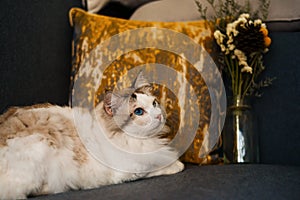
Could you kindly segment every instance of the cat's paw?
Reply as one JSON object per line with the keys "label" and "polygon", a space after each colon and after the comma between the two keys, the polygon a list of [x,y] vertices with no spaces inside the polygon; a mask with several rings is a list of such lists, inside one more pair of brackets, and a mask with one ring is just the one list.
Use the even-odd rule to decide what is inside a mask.
{"label": "cat's paw", "polygon": [[156,171],[153,172],[148,174],[147,177],[150,177],[164,175],[168,175],[175,174],[182,171],[184,168],[184,164],[181,162],[177,160],[178,161],[176,161],[172,164],[160,170]]}
{"label": "cat's paw", "polygon": [[181,162],[177,160],[176,162],[175,162],[167,168],[167,169],[169,173],[167,174],[174,174],[180,172],[184,170],[184,164]]}

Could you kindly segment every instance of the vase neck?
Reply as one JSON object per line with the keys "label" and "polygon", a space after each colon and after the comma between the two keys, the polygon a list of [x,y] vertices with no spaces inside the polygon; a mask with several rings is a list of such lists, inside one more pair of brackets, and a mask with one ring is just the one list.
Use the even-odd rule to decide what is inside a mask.
{"label": "vase neck", "polygon": [[243,108],[248,109],[246,108],[250,109],[251,108],[249,99],[247,98],[241,98],[241,96],[239,95],[232,97],[231,100],[230,108]]}

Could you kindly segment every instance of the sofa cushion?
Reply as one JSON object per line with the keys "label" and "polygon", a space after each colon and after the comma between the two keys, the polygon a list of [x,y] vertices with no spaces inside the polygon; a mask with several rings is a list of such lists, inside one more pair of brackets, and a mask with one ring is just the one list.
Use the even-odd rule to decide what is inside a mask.
{"label": "sofa cushion", "polygon": [[[137,20],[162,21],[176,21],[195,20],[200,19],[200,15],[197,7],[194,0],[189,0],[185,1],[179,0],[162,0],[149,3],[137,9],[130,19]],[[267,23],[270,24],[270,30],[275,31],[300,31],[300,3],[296,0],[283,1],[279,0],[270,0],[269,13],[267,20]],[[207,0],[197,0],[203,4],[203,6],[208,8],[207,13],[209,18],[214,15],[213,9],[211,7],[207,2]],[[253,9],[257,9],[259,5],[257,0],[251,0],[250,2],[253,7]],[[242,5],[247,1],[245,0],[235,0]]]}
{"label": "sofa cushion", "polygon": [[[167,117],[167,123],[171,129],[170,138],[174,138],[173,145],[179,137],[184,138],[176,144],[181,146],[180,151],[184,152],[191,143],[196,133],[195,139],[184,159],[193,162],[201,162],[199,154],[204,157],[216,143],[221,130],[219,126],[224,120],[225,100],[225,93],[219,71],[208,53],[199,45],[212,45],[212,32],[210,24],[203,20],[190,22],[149,22],[126,20],[91,14],[79,9],[73,9],[70,13],[71,23],[74,27],[74,51],[72,75],[72,82],[73,88],[71,101],[73,106],[82,106],[92,108],[102,99],[106,89],[111,89],[123,87],[128,87],[128,78],[134,80],[135,73],[133,71],[144,69],[144,72],[150,74],[146,77],[154,81],[159,89],[155,92],[166,109]],[[196,96],[191,95],[191,87]],[[216,97],[212,103],[211,96]]]}
{"label": "sofa cushion", "polygon": [[261,160],[264,163],[300,165],[300,133],[299,135],[300,125],[299,123],[300,119],[300,108],[299,104],[300,98],[300,80],[299,82],[300,70],[299,66],[300,60],[300,56],[298,56],[298,52],[300,52],[300,45],[294,45],[296,44],[300,44],[300,32],[272,32],[270,35],[272,42],[269,52],[265,56],[266,71],[262,74],[263,78],[268,77],[276,77],[276,79],[270,87],[264,89],[262,97],[255,99],[254,112],[259,131]]}
{"label": "sofa cushion", "polygon": [[0,53],[0,114],[11,106],[22,106],[48,102],[55,104],[64,105],[68,104],[69,79],[71,64],[71,47],[72,31],[68,21],[68,12],[70,8],[76,6],[81,7],[81,0],[67,0],[69,1],[53,0],[39,1],[25,0],[19,1],[1,0],[0,15],[1,22],[0,31],[1,36],[0,39],[1,46]]}
{"label": "sofa cushion", "polygon": [[45,196],[34,198],[37,200],[45,200],[68,199],[77,200],[81,199],[90,200],[101,198],[102,199],[166,199],[256,199],[298,199],[300,194],[300,184],[299,180],[300,174],[300,167],[294,167],[270,165],[251,165],[245,164],[243,165],[206,166],[188,165],[184,171],[175,175],[156,177],[148,179],[116,185],[106,186],[91,190],[73,191],[55,195]]}
{"label": "sofa cushion", "polygon": [[154,0],[82,0],[82,3],[85,9],[91,13],[99,13],[100,10],[108,4],[120,4],[124,6],[124,10],[126,6],[127,9],[134,9],[147,3],[152,1]]}

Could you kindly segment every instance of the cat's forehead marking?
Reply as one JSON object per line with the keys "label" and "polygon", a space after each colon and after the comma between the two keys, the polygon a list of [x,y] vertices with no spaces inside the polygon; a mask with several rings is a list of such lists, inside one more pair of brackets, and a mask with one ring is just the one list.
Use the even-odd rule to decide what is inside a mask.
{"label": "cat's forehead marking", "polygon": [[137,104],[139,106],[148,107],[146,106],[152,105],[152,104],[155,99],[155,97],[147,95],[147,94],[140,93],[136,93],[137,99],[136,105]]}

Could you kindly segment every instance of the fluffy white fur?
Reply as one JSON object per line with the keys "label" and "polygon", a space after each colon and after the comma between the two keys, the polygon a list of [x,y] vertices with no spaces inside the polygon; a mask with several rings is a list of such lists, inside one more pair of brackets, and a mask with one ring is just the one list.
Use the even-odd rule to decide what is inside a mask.
{"label": "fluffy white fur", "polygon": [[[69,108],[50,105],[11,109],[0,117],[0,199],[22,199],[30,195],[50,194],[79,189],[95,188],[104,185],[120,183],[137,179],[180,172],[184,167],[182,163],[177,160],[177,152],[166,146],[166,140],[159,137],[168,130],[163,126],[164,118],[163,114],[152,95],[147,92],[148,85],[140,74],[132,88],[121,94],[117,94],[115,103],[112,92],[106,95],[106,99],[95,108],[98,122],[104,125],[104,133],[113,144],[128,152],[150,152],[160,148],[160,153],[143,159],[131,160],[127,165],[127,172],[114,169],[101,162],[85,148],[78,136],[74,122],[74,109]],[[110,151],[106,149],[104,153],[108,159],[121,159],[121,155],[110,155]],[[136,107],[144,109],[144,115],[138,116],[132,116]],[[125,128],[120,129],[120,124],[113,117],[118,115],[122,116],[118,119]],[[159,168],[162,164],[174,160],[170,165]],[[83,115],[82,120],[91,120]],[[121,129],[130,131],[126,133]],[[144,92],[139,88],[145,88]],[[83,113],[88,111],[81,109]],[[157,169],[155,172],[150,169]],[[91,126],[86,129],[91,130]]]}

